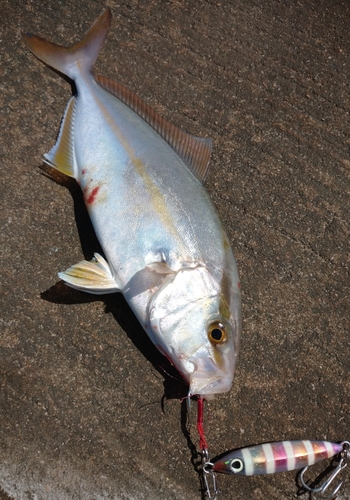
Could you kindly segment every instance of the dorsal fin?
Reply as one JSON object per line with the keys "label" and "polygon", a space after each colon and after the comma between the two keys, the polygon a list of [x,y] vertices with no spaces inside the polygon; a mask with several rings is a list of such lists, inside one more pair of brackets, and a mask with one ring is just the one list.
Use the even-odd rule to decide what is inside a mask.
{"label": "dorsal fin", "polygon": [[125,104],[137,114],[157,132],[171,147],[178,155],[195,176],[201,181],[203,181],[208,171],[209,162],[211,153],[212,143],[211,139],[201,138],[188,134],[169,122],[153,109],[139,97],[134,93],[121,84],[109,78],[97,74],[96,79],[100,86],[112,94]]}

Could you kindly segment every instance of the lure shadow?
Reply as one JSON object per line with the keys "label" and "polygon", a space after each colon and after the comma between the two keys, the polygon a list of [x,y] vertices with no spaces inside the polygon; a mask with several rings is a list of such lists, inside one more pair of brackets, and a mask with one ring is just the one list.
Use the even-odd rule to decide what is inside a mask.
{"label": "lure shadow", "polygon": [[[299,471],[296,477],[295,482],[296,486],[298,489],[296,496],[298,497],[306,495],[309,500],[313,500],[315,491],[312,491],[322,486],[327,480],[331,474],[335,470],[339,463],[337,456],[335,456],[329,465],[310,482],[309,486],[312,490],[310,491],[305,488],[301,483],[300,475],[302,471]],[[333,485],[333,483],[322,496],[326,500],[332,500],[338,497],[331,492],[337,484]],[[312,468],[310,468],[310,476],[312,473]]]}
{"label": "lure shadow", "polygon": [[[97,296],[79,291],[66,286],[63,282],[59,282],[41,294],[42,299],[58,304],[66,304],[89,303],[96,301],[103,301],[105,305],[105,313],[111,313],[117,322],[121,326],[135,346],[160,374],[163,378],[164,394],[161,400],[162,409],[164,409],[164,403],[166,399],[181,399],[186,397],[188,393],[188,387],[177,371],[163,355],[158,351],[142,328],[137,319],[125,300],[122,294],[118,293]],[[85,259],[91,260],[95,251],[103,255],[103,251],[95,233],[86,208],[81,190],[76,181],[45,164],[41,168],[43,174],[60,185],[65,187],[70,191],[74,204],[74,214],[82,249]]]}
{"label": "lure shadow", "polygon": [[8,495],[8,493],[0,487],[0,499],[3,500],[15,500],[14,497]]}

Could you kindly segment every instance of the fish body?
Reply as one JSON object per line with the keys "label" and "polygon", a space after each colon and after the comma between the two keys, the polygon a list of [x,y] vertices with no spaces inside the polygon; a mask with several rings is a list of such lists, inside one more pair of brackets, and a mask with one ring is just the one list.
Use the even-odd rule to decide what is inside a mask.
{"label": "fish body", "polygon": [[324,459],[332,457],[343,451],[343,443],[339,444],[325,441],[296,440],[294,441],[284,441],[268,443],[247,447],[229,452],[217,460],[213,460],[212,471],[231,474],[251,476],[251,475],[275,473],[299,469],[312,465]]}
{"label": "fish body", "polygon": [[25,42],[37,57],[74,80],[78,92],[68,103],[56,144],[44,158],[49,165],[76,179],[83,191],[85,203],[105,257],[96,254],[92,261],[82,261],[58,275],[70,286],[95,294],[122,292],[146,332],[157,347],[176,367],[190,385],[190,393],[209,397],[213,394],[226,391],[231,387],[241,328],[241,310],[238,272],[229,242],[216,211],[202,183],[210,157],[211,141],[188,135],[167,122],[125,87],[104,77],[93,77],[92,67],[109,29],[111,15],[108,8],[88,31],[83,40],[68,50],[32,35],[24,35]]}

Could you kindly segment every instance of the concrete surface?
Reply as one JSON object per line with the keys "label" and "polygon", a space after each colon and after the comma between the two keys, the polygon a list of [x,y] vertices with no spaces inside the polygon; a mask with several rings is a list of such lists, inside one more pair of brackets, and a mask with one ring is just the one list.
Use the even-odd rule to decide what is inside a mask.
{"label": "concrete surface", "polygon": [[[244,329],[234,385],[230,393],[218,397],[206,407],[206,431],[212,456],[234,447],[280,439],[325,439],[337,441],[350,438],[349,239],[350,157],[349,147],[350,2],[333,0],[286,2],[274,0],[190,1],[107,1],[115,16],[108,40],[96,69],[127,84],[166,117],[193,134],[213,137],[214,149],[207,187],[221,214],[233,246],[242,279]],[[41,168],[43,155],[53,144],[71,90],[69,84],[30,55],[20,40],[20,30],[34,32],[64,45],[78,40],[106,5],[98,0],[0,0],[1,30],[1,258],[0,413],[0,498],[22,500],[61,499],[201,500],[195,445],[199,442],[195,427],[196,412],[193,404],[188,425],[186,407],[180,399],[186,389],[170,375],[174,374],[148,340],[120,296],[94,298],[68,289],[58,282],[57,273],[98,249],[76,184]],[[295,472],[248,478],[219,476],[221,499],[285,500],[298,495]],[[350,499],[350,470],[343,474],[345,481],[339,498]],[[310,472],[310,479],[322,471],[324,466]]]}

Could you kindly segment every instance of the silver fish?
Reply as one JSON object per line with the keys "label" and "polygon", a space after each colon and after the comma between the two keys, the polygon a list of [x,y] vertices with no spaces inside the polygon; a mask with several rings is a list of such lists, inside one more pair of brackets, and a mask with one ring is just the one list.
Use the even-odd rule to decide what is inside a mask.
{"label": "silver fish", "polygon": [[92,68],[110,27],[111,13],[108,8],[92,26],[82,41],[67,49],[32,35],[23,35],[26,44],[39,59],[74,80],[78,92],[68,103],[56,144],[44,158],[49,165],[76,179],[82,189],[86,205],[97,236],[103,249],[105,258],[98,254],[89,262],[85,260],[60,273],[59,277],[72,287],[94,294],[121,292],[154,344],[175,366],[189,384],[189,393],[207,397],[230,390],[238,350],[241,325],[240,287],[237,269],[230,245],[219,218],[201,182],[206,174],[211,150],[211,141],[186,134],[161,117],[139,98],[120,84],[102,76],[93,77]]}

